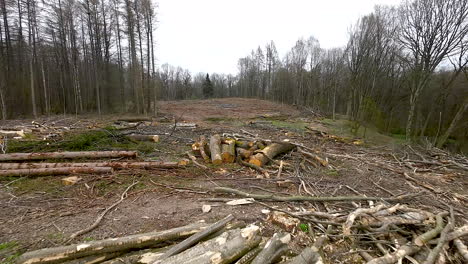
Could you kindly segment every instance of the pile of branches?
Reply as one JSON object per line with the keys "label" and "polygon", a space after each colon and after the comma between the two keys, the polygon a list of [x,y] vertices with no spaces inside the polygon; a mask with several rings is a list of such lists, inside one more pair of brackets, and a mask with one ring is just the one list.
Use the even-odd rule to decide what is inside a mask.
{"label": "pile of branches", "polygon": [[[325,237],[329,247],[324,248],[329,261],[336,260],[337,249],[344,246],[349,250],[346,254],[353,255],[358,255],[369,264],[385,264],[396,263],[403,260],[413,263],[460,263],[468,260],[468,251],[461,237],[468,236],[468,225],[457,227],[453,209],[436,213],[402,204],[390,204],[402,201],[410,196],[391,197],[387,198],[360,196],[332,196],[328,197],[294,196],[280,196],[248,193],[235,189],[219,187],[214,190],[220,193],[227,193],[246,198],[267,208],[268,220],[286,230],[300,230],[304,224],[315,237]],[[262,201],[289,202],[351,202],[356,208],[349,210],[332,210],[324,211],[303,209],[295,211],[282,209],[268,205]],[[363,206],[356,204],[360,201],[368,201],[370,206]],[[345,261],[351,261],[351,256]]]}

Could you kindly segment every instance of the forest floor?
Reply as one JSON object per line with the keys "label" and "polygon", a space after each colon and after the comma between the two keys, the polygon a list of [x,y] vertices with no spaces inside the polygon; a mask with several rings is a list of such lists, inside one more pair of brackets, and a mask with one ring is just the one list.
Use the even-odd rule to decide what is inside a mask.
{"label": "forest floor", "polygon": [[[83,180],[74,185],[66,186],[62,184],[60,176],[32,177],[4,177],[0,179],[0,246],[0,260],[15,254],[29,250],[62,245],[72,233],[90,226],[101,212],[119,199],[123,191],[134,182],[139,183],[130,190],[126,199],[106,215],[98,227],[86,234],[75,238],[74,242],[87,241],[171,228],[184,225],[200,220],[214,222],[230,214],[247,223],[263,223],[263,232],[272,234],[276,227],[265,221],[266,215],[262,213],[263,206],[257,203],[227,207],[223,202],[210,202],[206,198],[233,196],[212,192],[213,187],[229,187],[252,193],[274,193],[278,195],[298,195],[335,196],[360,195],[383,197],[418,192],[416,198],[404,202],[411,206],[436,212],[446,210],[448,204],[454,208],[458,226],[467,224],[468,174],[465,167],[466,157],[454,155],[439,150],[411,147],[391,137],[370,131],[365,139],[353,137],[345,121],[340,120],[334,121],[317,117],[307,110],[260,100],[231,98],[224,99],[161,102],[158,115],[151,124],[136,128],[142,131],[160,135],[160,142],[135,145],[109,142],[112,138],[101,141],[103,136],[99,135],[90,142],[86,141],[77,144],[67,137],[70,142],[66,147],[60,142],[62,138],[50,139],[47,144],[30,143],[41,139],[34,136],[29,137],[30,142],[11,143],[11,152],[58,151],[66,149],[92,150],[131,149],[140,151],[140,160],[178,161],[187,157],[185,152],[191,150],[191,144],[202,135],[249,132],[265,139],[281,140],[286,139],[305,145],[330,162],[330,167],[316,167],[304,165],[303,157],[295,151],[276,158],[290,164],[278,180],[273,172],[271,178],[260,177],[258,172],[234,163],[217,166],[207,164],[208,170],[191,165],[182,168],[146,170],[120,170],[108,175],[78,175]],[[106,129],[114,124],[122,115],[110,115],[101,117],[83,116],[57,116],[33,120],[42,124],[51,124],[55,127],[70,127],[69,133],[75,139],[84,133]],[[350,203],[271,202],[267,204],[286,210],[305,208],[344,210],[353,207]],[[336,262],[351,263],[346,259],[352,257],[345,246],[329,257]],[[0,122],[0,127],[11,127],[31,124],[32,120],[9,120]],[[198,127],[191,129],[174,129],[174,121],[196,123]],[[202,212],[202,205],[211,204],[212,210],[206,213]],[[298,240],[296,246],[299,250],[303,243]],[[404,173],[411,174],[412,182]]]}

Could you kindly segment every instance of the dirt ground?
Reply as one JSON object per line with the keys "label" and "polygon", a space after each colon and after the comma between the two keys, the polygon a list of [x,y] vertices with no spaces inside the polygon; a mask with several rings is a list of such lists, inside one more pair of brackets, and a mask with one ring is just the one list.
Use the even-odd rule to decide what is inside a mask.
{"label": "dirt ground", "polygon": [[[207,171],[191,165],[181,169],[137,170],[125,170],[102,176],[77,175],[83,179],[80,183],[70,186],[61,185],[61,177],[54,176],[33,178],[0,178],[0,243],[17,242],[16,252],[60,245],[73,233],[91,225],[103,210],[118,200],[125,188],[134,182],[138,181],[125,200],[108,214],[97,228],[86,234],[77,238],[73,242],[86,241],[171,228],[188,224],[198,220],[213,222],[229,214],[234,214],[238,220],[247,223],[260,223],[266,227],[263,232],[272,233],[275,228],[265,221],[266,215],[260,211],[265,208],[259,204],[236,206],[226,206],[223,202],[208,202],[205,198],[228,198],[232,196],[212,192],[213,187],[230,187],[254,193],[275,193],[281,195],[360,195],[384,197],[403,194],[419,193],[416,197],[405,202],[417,208],[427,208],[435,212],[447,209],[447,204],[454,207],[458,225],[467,224],[468,170],[447,167],[435,168],[429,164],[415,163],[410,166],[401,160],[420,159],[419,153],[432,156],[422,150],[414,151],[406,146],[395,143],[383,145],[359,144],[353,139],[319,135],[304,126],[327,128],[326,124],[293,107],[255,99],[221,99],[169,102],[160,102],[160,111],[154,123],[140,129],[162,135],[160,143],[155,143],[154,152],[140,156],[141,160],[178,160],[186,158],[184,152],[190,149],[190,144],[201,135],[208,136],[217,133],[242,133],[242,129],[263,138],[278,140],[288,139],[314,149],[317,154],[329,159],[332,168],[305,166],[302,158],[296,151],[277,158],[286,161],[289,165],[279,180],[273,172],[270,179],[260,177],[256,171],[234,164],[215,166],[210,165]],[[116,121],[120,115],[101,117],[68,117],[58,116],[39,120],[61,126],[68,126],[77,131],[106,127]],[[294,210],[302,208],[314,208],[321,211],[330,208],[337,210],[353,207],[348,203],[267,203],[285,210]],[[174,118],[176,122],[197,123],[196,129],[173,129]],[[30,124],[32,120],[11,120],[0,123],[2,127]],[[397,171],[410,172],[419,183],[410,181]],[[212,205],[212,211],[203,214],[201,207],[205,204]],[[342,255],[336,255],[337,263],[344,261]]]}

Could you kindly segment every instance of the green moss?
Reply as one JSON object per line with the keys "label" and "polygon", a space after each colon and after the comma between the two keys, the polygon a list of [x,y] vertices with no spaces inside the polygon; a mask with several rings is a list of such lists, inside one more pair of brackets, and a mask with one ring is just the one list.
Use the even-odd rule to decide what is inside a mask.
{"label": "green moss", "polygon": [[133,141],[121,135],[119,135],[112,129],[104,129],[100,130],[95,130],[82,133],[73,133],[65,134],[63,139],[56,142],[36,141],[31,140],[19,141],[10,141],[8,148],[8,153],[19,152],[39,152],[62,151],[85,151],[108,150],[116,150],[121,149],[138,151],[146,154],[154,151],[155,143],[151,142],[139,142]]}
{"label": "green moss", "polygon": [[4,251],[8,249],[11,249],[17,246],[17,242],[15,241],[10,241],[12,242],[8,242],[0,243],[0,251]]}
{"label": "green moss", "polygon": [[16,241],[10,241],[12,242],[8,242],[0,243],[0,263],[9,264],[11,264],[16,263],[16,259],[22,254],[17,250],[18,244]]}

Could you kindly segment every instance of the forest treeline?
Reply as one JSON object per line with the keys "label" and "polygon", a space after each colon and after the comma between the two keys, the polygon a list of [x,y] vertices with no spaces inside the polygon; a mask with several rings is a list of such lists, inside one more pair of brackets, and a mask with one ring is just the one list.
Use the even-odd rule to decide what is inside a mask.
{"label": "forest treeline", "polygon": [[2,118],[63,113],[91,113],[130,112],[153,115],[157,111],[156,102],[160,100],[174,100],[213,97],[256,97],[306,107],[335,119],[338,114],[352,120],[356,131],[361,126],[372,126],[382,132],[405,135],[409,139],[422,139],[441,147],[451,138],[465,143],[468,138],[468,2],[464,0],[408,0],[396,7],[377,6],[372,13],[362,17],[350,28],[347,46],[328,49],[322,48],[319,41],[313,37],[299,39],[293,47],[281,58],[273,41],[257,48],[238,62],[238,75],[197,73],[193,75],[188,70],[166,64],[157,67],[154,44],[157,40],[156,27],[156,5],[150,0],[55,0],[51,1],[21,0],[0,0],[1,18],[0,31],[0,106]]}

